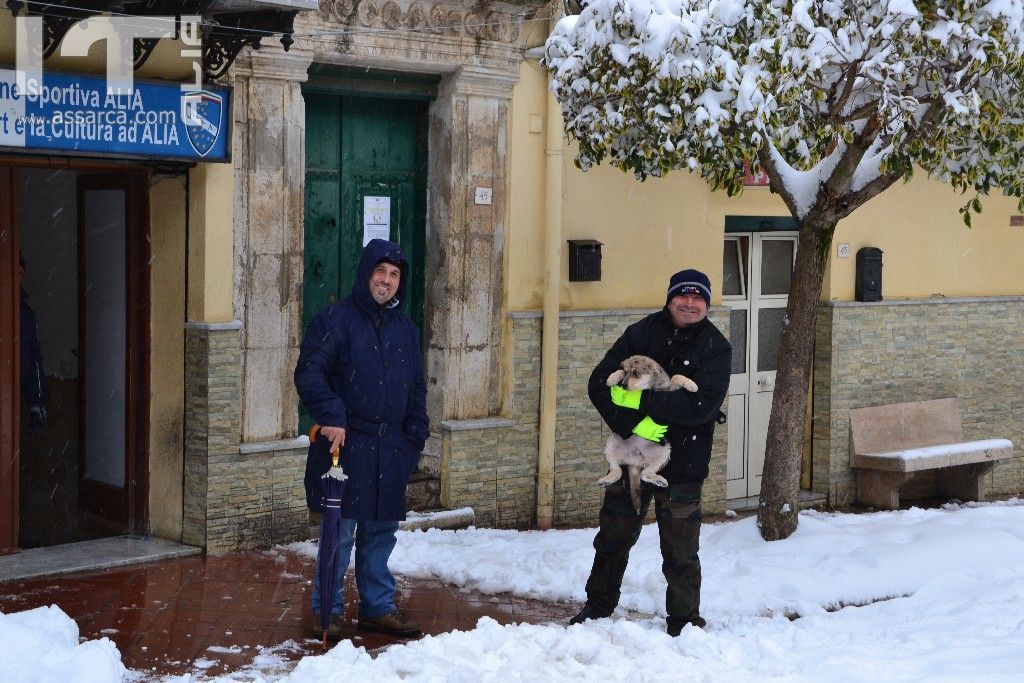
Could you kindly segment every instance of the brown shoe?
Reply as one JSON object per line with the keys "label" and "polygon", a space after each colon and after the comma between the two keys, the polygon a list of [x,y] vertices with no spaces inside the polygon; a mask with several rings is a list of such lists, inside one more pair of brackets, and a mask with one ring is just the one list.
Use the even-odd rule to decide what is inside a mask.
{"label": "brown shoe", "polygon": [[[342,637],[342,617],[339,615],[332,615],[326,634],[327,641],[339,641]],[[321,623],[319,614],[314,611],[314,623],[313,632],[317,638],[323,639],[324,633]]]}
{"label": "brown shoe", "polygon": [[422,631],[416,622],[401,612],[397,610],[391,613],[378,617],[360,617],[357,623],[357,630],[383,633],[398,637],[409,638],[422,635]]}

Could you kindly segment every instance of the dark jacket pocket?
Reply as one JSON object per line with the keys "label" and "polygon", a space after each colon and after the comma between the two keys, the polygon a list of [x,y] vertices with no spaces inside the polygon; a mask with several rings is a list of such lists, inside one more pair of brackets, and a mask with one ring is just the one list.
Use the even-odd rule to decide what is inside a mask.
{"label": "dark jacket pocket", "polygon": [[424,444],[418,442],[419,440],[404,434],[403,438],[404,446],[404,454],[407,459],[407,480],[417,469],[421,457]]}
{"label": "dark jacket pocket", "polygon": [[675,503],[684,503],[686,504],[700,502],[702,493],[702,484],[698,483],[679,483],[670,485],[668,493],[669,501]]}

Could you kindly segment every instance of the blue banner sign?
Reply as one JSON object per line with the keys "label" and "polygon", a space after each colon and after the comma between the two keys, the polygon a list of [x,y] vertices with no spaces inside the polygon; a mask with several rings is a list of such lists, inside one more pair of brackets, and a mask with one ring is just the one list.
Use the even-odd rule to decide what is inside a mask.
{"label": "blue banner sign", "polygon": [[133,93],[107,95],[105,78],[93,76],[44,73],[43,84],[36,93],[19,92],[15,71],[0,69],[0,148],[48,152],[59,151],[135,157],[225,162],[230,159],[231,90],[219,87],[209,87],[202,91],[182,91],[178,83],[158,83],[135,80]]}

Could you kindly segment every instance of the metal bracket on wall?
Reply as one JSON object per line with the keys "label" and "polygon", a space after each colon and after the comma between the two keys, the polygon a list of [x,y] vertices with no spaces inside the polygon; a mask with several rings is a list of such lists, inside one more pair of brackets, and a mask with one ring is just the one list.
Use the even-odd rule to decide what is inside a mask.
{"label": "metal bracket on wall", "polygon": [[[259,49],[262,38],[278,35],[286,52],[293,43],[294,17],[299,10],[258,9],[266,6],[258,2],[236,2],[228,6],[217,0],[60,0],[44,3],[7,0],[6,6],[13,16],[41,16],[43,20],[43,58],[47,59],[55,53],[70,29],[81,20],[94,16],[155,16],[178,17],[185,15],[202,15],[202,62],[204,78],[214,80],[224,75],[244,47]],[[159,39],[141,38],[133,42],[133,68],[138,69],[146,63],[159,43]],[[181,28],[176,27],[176,38]]]}
{"label": "metal bracket on wall", "polygon": [[241,50],[247,46],[258,50],[263,36],[281,34],[280,40],[286,52],[295,41],[292,36],[295,12],[289,11],[255,11],[241,13],[213,15],[203,25],[203,68],[205,77],[215,79],[225,74]]}

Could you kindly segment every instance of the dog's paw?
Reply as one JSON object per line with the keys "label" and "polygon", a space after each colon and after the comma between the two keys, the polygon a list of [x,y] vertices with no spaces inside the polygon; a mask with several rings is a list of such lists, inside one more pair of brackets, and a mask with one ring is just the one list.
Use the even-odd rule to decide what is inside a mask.
{"label": "dog's paw", "polygon": [[696,392],[698,388],[697,384],[689,378],[678,374],[671,377],[671,381],[690,392]]}
{"label": "dog's paw", "polygon": [[606,487],[616,482],[621,478],[621,474],[616,475],[614,474],[609,474],[604,477],[598,480],[598,484],[604,487]]}
{"label": "dog's paw", "polygon": [[668,487],[668,483],[666,479],[659,475],[652,475],[650,476],[641,476],[642,480],[652,484],[663,488]]}
{"label": "dog's paw", "polygon": [[606,381],[606,385],[610,387],[614,386],[620,383],[626,374],[623,370],[619,369],[614,372],[610,375]]}

